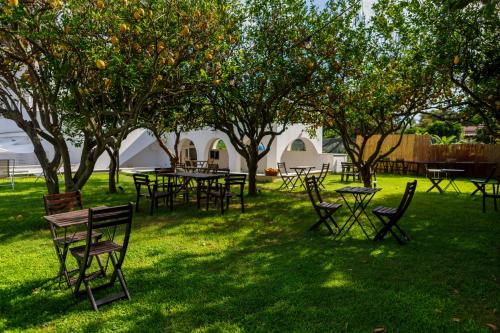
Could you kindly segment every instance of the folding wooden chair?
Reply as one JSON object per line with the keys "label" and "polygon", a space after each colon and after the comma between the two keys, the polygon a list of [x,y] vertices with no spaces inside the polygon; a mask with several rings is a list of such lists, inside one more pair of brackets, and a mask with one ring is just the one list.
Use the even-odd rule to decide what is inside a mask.
{"label": "folding wooden chair", "polygon": [[[136,212],[140,211],[139,210],[139,206],[140,198],[143,197],[150,199],[150,215],[153,215],[154,209],[158,209],[158,203],[162,198],[166,204],[168,201],[169,193],[168,189],[163,188],[163,189],[159,191],[157,182],[150,180],[148,175],[144,174],[134,174],[133,177],[136,190]],[[142,189],[145,188],[145,190]]]}
{"label": "folding wooden chair", "polygon": [[[319,219],[315,224],[311,226],[309,230],[317,230],[322,223],[326,226],[330,233],[334,235],[338,233],[340,229],[337,222],[332,215],[343,205],[336,203],[328,203],[323,201],[319,192],[318,183],[314,175],[313,177],[306,177],[305,182],[307,191],[313,207],[318,215]],[[337,230],[338,231],[334,231],[332,227],[328,221],[330,221]]]}
{"label": "folding wooden chair", "polygon": [[286,188],[292,190],[296,187],[296,181],[297,175],[288,173],[285,162],[279,162],[281,163],[277,163],[279,174],[281,178],[283,181],[282,185],[279,188],[279,190]]}
{"label": "folding wooden chair", "polygon": [[495,175],[496,171],[496,167],[493,167],[489,174],[488,174],[487,178],[483,179],[470,179],[470,181],[474,184],[476,188],[471,194],[471,196],[473,196],[479,191],[483,192],[482,191],[482,187],[483,185],[488,183]]}
{"label": "folding wooden chair", "polygon": [[317,180],[318,186],[319,186],[324,189],[325,189],[325,186],[323,184],[323,183],[325,179],[328,174],[330,166],[330,163],[323,163],[320,174],[318,176]]}
{"label": "folding wooden chair", "polygon": [[[240,197],[241,210],[244,214],[244,189],[246,181],[246,174],[230,174],[225,177],[225,184],[216,184],[215,190],[210,192],[210,197],[213,197],[215,200],[215,204],[220,203],[221,214],[224,214],[224,198],[226,201],[226,211],[229,207],[230,199],[234,197]],[[234,187],[238,187],[237,191],[232,190]]]}
{"label": "folding wooden chair", "polygon": [[[379,230],[374,239],[376,241],[382,241],[389,231],[400,244],[404,244],[410,240],[410,238],[407,233],[403,231],[399,225],[397,224],[409,206],[415,193],[417,183],[417,179],[412,182],[408,182],[406,188],[405,192],[398,208],[378,206],[372,211],[375,216],[377,216],[384,226]],[[398,229],[400,236],[397,235],[393,228]]]}
{"label": "folding wooden chair", "polygon": [[[63,276],[66,280],[69,287],[72,282],[70,275],[75,271],[68,271],[66,265],[66,259],[70,246],[86,239],[87,235],[87,231],[77,231],[69,232],[65,227],[63,235],[58,234],[56,227],[53,224],[49,223],[50,231],[60,265],[60,269],[58,275],[60,283]],[[46,214],[51,215],[77,210],[83,209],[83,204],[80,191],[57,194],[43,195],[43,197]],[[98,241],[101,237],[101,233],[95,231],[92,235],[92,239]],[[100,266],[102,263],[98,262]]]}
{"label": "folding wooden chair", "polygon": [[360,180],[359,179],[359,172],[358,172],[356,167],[353,163],[345,162],[341,162],[341,182],[343,182],[345,176],[345,181],[349,183],[349,178],[352,177],[352,181]]}
{"label": "folding wooden chair", "polygon": [[[71,249],[71,253],[75,258],[79,264],[80,269],[78,278],[75,284],[74,295],[78,298],[86,293],[93,309],[97,312],[99,306],[121,299],[131,299],[122,271],[122,266],[128,246],[130,236],[132,220],[132,205],[130,202],[128,205],[109,207],[94,208],[89,210],[89,215],[87,227],[87,232],[86,245],[77,247]],[[91,261],[94,257],[98,258],[103,255],[107,255],[113,267],[113,271],[108,282],[95,287],[91,287],[90,282],[97,278],[104,277],[106,274],[107,264],[105,269],[97,272],[87,273],[87,271],[91,266]],[[94,291],[108,288],[114,285],[117,277],[123,292],[109,295],[103,298],[96,300],[93,293]],[[98,230],[102,230],[107,235],[107,239],[96,242],[92,242],[92,233]],[[123,239],[120,243],[116,240],[118,227],[124,227],[123,235]],[[82,283],[85,287],[85,291],[80,290]]]}

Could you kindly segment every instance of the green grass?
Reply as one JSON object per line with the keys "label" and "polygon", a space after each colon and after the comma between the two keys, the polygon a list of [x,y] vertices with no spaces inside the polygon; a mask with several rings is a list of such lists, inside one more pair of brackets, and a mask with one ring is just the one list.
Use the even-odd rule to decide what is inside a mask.
{"label": "green grass", "polygon": [[[54,278],[58,265],[46,223],[42,219],[44,185],[31,179],[17,180],[15,192],[0,187],[0,331],[70,331],[81,332],[106,331],[285,332],[371,332],[373,328],[383,326],[390,332],[489,332],[488,323],[499,326],[500,294],[500,213],[494,211],[490,201],[486,213],[481,213],[481,198],[467,195],[424,193],[431,183],[420,177],[415,198],[401,224],[413,239],[407,246],[400,246],[390,237],[380,244],[365,239],[358,227],[339,242],[323,231],[317,232],[306,231],[317,219],[305,194],[277,192],[278,183],[262,185],[262,194],[256,198],[247,198],[247,212],[241,215],[236,204],[222,218],[216,209],[199,211],[193,206],[178,205],[173,213],[161,208],[158,216],[148,217],[146,204],[134,218],[133,232],[124,270],[132,297],[132,301],[121,301],[102,307],[100,313],[93,312],[87,300],[74,300],[69,289],[59,286]],[[131,177],[122,176],[125,194],[107,195],[105,175],[95,175],[82,191],[86,207],[125,203],[134,199]],[[379,176],[378,184],[383,190],[377,194],[370,206],[398,204],[408,177]],[[336,175],[327,179],[327,200],[340,200],[332,191],[341,186]],[[463,192],[470,193],[473,187],[465,181],[458,181]],[[338,214],[339,220],[348,216],[345,205]]]}

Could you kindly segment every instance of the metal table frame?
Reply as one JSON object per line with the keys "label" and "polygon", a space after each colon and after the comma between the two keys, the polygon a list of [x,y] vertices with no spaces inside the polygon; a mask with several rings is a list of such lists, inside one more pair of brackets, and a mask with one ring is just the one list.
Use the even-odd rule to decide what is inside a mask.
{"label": "metal table frame", "polygon": [[[426,192],[429,192],[436,187],[441,194],[445,192],[450,186],[454,189],[456,193],[462,193],[459,188],[455,181],[459,174],[466,172],[464,169],[427,169],[428,172],[432,173],[432,176],[427,175],[427,178],[431,181],[432,185]],[[443,188],[439,185],[443,180],[448,180],[448,184]],[[440,175],[444,173],[444,177]]]}
{"label": "metal table frame", "polygon": [[290,169],[295,171],[296,175],[296,179],[292,185],[292,189],[297,188],[297,182],[301,182],[299,186],[305,189],[305,184],[304,182],[306,177],[310,174],[311,170],[315,168],[314,166],[296,166],[294,167],[290,167]]}
{"label": "metal table frame", "polygon": [[[339,231],[338,235],[340,236],[339,239],[349,232],[349,231],[356,222],[361,228],[366,237],[371,240],[371,238],[366,231],[363,224],[360,220],[361,215],[365,215],[374,231],[378,231],[366,211],[367,206],[373,198],[376,193],[382,189],[378,188],[356,187],[345,187],[340,189],[334,190],[340,195],[350,211],[351,215],[347,220],[342,226]],[[350,204],[345,195],[350,193],[354,198],[355,202],[352,204]],[[347,229],[343,232],[346,227],[347,225]]]}

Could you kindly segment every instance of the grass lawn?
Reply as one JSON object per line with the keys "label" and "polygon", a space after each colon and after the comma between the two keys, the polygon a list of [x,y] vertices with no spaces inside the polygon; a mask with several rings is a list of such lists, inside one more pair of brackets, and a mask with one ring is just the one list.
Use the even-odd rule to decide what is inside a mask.
{"label": "grass lawn", "polygon": [[[68,288],[59,287],[55,278],[58,266],[47,225],[42,218],[44,185],[31,179],[17,180],[15,192],[6,187],[0,187],[0,331],[40,331],[83,332],[108,331],[283,332],[372,332],[375,327],[385,327],[388,332],[490,332],[487,324],[500,326],[500,213],[493,210],[493,203],[489,201],[486,214],[481,212],[481,198],[451,193],[425,193],[431,182],[420,177],[417,193],[401,225],[413,239],[407,246],[400,246],[390,237],[380,244],[367,240],[356,226],[344,240],[336,241],[323,230],[316,232],[306,231],[317,219],[306,194],[278,192],[279,183],[261,185],[263,193],[256,198],[247,198],[247,213],[241,214],[236,204],[222,217],[216,209],[199,211],[193,206],[178,205],[172,214],[162,207],[157,216],[149,217],[146,203],[134,218],[132,235],[124,269],[132,299],[105,306],[96,314],[87,300],[76,301]],[[95,175],[82,191],[86,207],[125,203],[134,199],[133,185],[130,176],[122,176],[123,194],[107,195],[106,175]],[[398,205],[408,177],[379,176],[378,185],[382,188],[370,205]],[[332,191],[340,187],[339,176],[328,176],[326,198],[333,201],[341,199]],[[459,187],[466,193],[473,191],[468,181],[458,181]],[[344,205],[336,216],[345,219],[348,210]]]}

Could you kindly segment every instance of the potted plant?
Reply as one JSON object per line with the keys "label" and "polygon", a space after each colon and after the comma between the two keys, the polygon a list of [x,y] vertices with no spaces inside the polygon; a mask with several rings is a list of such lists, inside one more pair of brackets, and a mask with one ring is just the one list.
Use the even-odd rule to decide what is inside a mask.
{"label": "potted plant", "polygon": [[278,169],[274,168],[269,168],[265,169],[265,175],[268,176],[277,176],[278,172]]}

